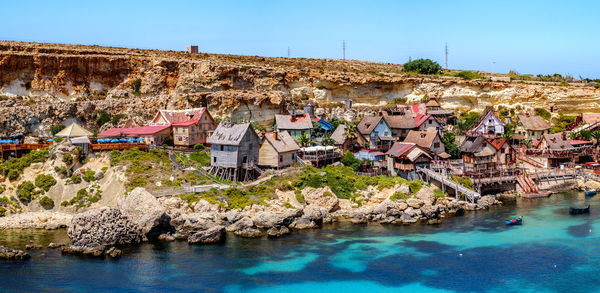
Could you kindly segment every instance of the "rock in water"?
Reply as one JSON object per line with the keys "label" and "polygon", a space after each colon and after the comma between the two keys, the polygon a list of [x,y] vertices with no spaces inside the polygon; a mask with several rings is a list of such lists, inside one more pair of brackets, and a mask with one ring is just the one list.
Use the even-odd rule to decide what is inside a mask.
{"label": "rock in water", "polygon": [[122,251],[114,247],[112,247],[106,251],[106,254],[112,258],[117,258],[121,257],[122,253]]}
{"label": "rock in water", "polygon": [[193,244],[207,244],[220,243],[225,241],[226,234],[224,226],[217,226],[207,230],[198,232],[193,234],[188,237],[188,243]]}
{"label": "rock in water", "polygon": [[281,226],[279,227],[274,227],[270,228],[267,232],[267,237],[270,238],[277,238],[289,233],[290,233],[290,229],[285,226]]}
{"label": "rock in water", "polygon": [[30,258],[30,255],[21,250],[16,250],[1,246],[0,247],[0,259],[13,260],[26,260]]}
{"label": "rock in water", "polygon": [[118,203],[118,207],[122,212],[142,229],[142,233],[148,238],[153,239],[166,232],[173,232],[174,228],[169,223],[171,219],[166,213],[166,208],[151,194],[144,189],[145,188],[137,187],[126,196],[120,199]]}
{"label": "rock in water", "polygon": [[333,212],[339,208],[339,201],[337,197],[333,193],[329,187],[324,187],[313,190],[309,192],[304,196],[305,200],[308,205],[314,205],[325,208],[329,212]]}
{"label": "rock in water", "polygon": [[102,253],[107,246],[119,245],[135,243],[139,243],[142,239],[143,234],[141,228],[118,209],[103,207],[102,208],[94,209],[75,215],[68,230],[68,235],[71,240],[71,246],[62,250],[63,252],[96,256],[102,255]]}

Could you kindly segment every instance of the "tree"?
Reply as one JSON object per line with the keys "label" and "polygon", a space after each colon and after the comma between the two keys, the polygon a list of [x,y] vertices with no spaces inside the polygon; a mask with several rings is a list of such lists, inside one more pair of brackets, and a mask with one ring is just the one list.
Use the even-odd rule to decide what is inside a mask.
{"label": "tree", "polygon": [[300,145],[300,146],[305,147],[309,145],[311,141],[310,137],[305,133],[304,133],[300,135],[297,140]]}
{"label": "tree", "polygon": [[591,133],[591,135],[594,139],[595,140],[595,144],[598,145],[600,141],[600,131],[596,130]]}
{"label": "tree", "polygon": [[570,132],[569,131],[568,136],[570,139],[574,139],[578,137],[579,134],[578,133],[573,131],[574,132]]}
{"label": "tree", "polygon": [[582,130],[580,131],[579,132],[579,137],[583,138],[588,141],[591,140],[592,136],[592,131],[590,130]]}
{"label": "tree", "polygon": [[427,74],[431,75],[433,74],[437,74],[441,71],[442,67],[436,62],[429,59],[416,59],[405,63],[402,69],[403,72],[413,72],[421,74]]}
{"label": "tree", "polygon": [[444,144],[446,153],[450,154],[453,158],[455,158],[459,157],[460,153],[460,151],[457,145],[456,144],[455,136],[453,133],[447,132],[442,136],[442,141]]}
{"label": "tree", "polygon": [[335,140],[333,139],[328,135],[327,135],[322,138],[321,145],[326,146],[331,146],[335,144]]}
{"label": "tree", "polygon": [[358,137],[357,124],[355,123],[351,123],[346,125],[346,128],[344,132],[344,137],[351,139],[354,139]]}
{"label": "tree", "polygon": [[523,145],[524,145],[528,148],[530,148],[532,144],[532,140],[528,139],[526,139],[522,141]]}
{"label": "tree", "polygon": [[340,161],[344,166],[351,167],[354,171],[359,170],[362,164],[362,160],[359,159],[355,157],[353,153],[349,152],[345,153],[347,154],[344,154]]}
{"label": "tree", "polygon": [[502,138],[504,138],[508,140],[511,140],[515,133],[514,128],[515,127],[511,124],[506,124],[505,127],[505,131],[503,135],[502,134]]}

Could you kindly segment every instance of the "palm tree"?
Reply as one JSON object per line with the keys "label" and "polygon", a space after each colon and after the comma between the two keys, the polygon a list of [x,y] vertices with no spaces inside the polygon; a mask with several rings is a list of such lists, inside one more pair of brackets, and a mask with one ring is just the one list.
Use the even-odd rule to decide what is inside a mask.
{"label": "palm tree", "polygon": [[595,140],[595,144],[598,145],[600,142],[600,131],[596,130],[591,133],[591,135],[594,139]]}
{"label": "palm tree", "polygon": [[326,146],[331,146],[335,144],[335,140],[333,139],[328,135],[324,135],[321,141],[321,145]]}
{"label": "palm tree", "polygon": [[305,133],[303,133],[299,136],[298,137],[298,143],[301,145],[299,146],[305,147],[309,145],[311,141],[310,137]]}
{"label": "palm tree", "polygon": [[346,128],[344,132],[344,137],[348,138],[353,139],[358,137],[357,126],[355,123],[349,123],[351,124],[346,124]]}
{"label": "palm tree", "polygon": [[579,135],[579,133],[574,131],[573,132],[569,132],[568,135],[568,136],[570,139],[574,139],[578,137]]}

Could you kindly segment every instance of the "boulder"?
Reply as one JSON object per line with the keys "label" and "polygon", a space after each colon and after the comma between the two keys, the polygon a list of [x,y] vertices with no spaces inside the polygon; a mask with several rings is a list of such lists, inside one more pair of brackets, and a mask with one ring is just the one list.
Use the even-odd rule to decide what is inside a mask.
{"label": "boulder", "polygon": [[216,226],[204,231],[197,232],[193,234],[188,237],[188,243],[193,244],[207,244],[220,243],[225,241],[226,233],[224,226]]}
{"label": "boulder", "polygon": [[299,230],[304,229],[309,229],[318,228],[318,225],[313,221],[307,218],[303,217],[295,219],[295,220],[291,225],[290,223],[290,228],[299,229]]}
{"label": "boulder", "polygon": [[60,244],[52,242],[48,244],[47,248],[52,249],[60,248],[64,246],[64,244]]}
{"label": "boulder", "polygon": [[122,253],[122,251],[114,247],[110,247],[106,252],[107,255],[112,258],[117,258],[121,257]]}
{"label": "boulder", "polygon": [[289,233],[290,233],[290,229],[284,226],[280,226],[278,227],[274,227],[270,228],[267,232],[267,237],[270,238],[277,238]]}
{"label": "boulder", "polygon": [[316,205],[308,205],[303,209],[303,213],[302,217],[307,219],[311,221],[320,221],[329,214],[327,210],[326,209]]}
{"label": "boulder", "polygon": [[0,259],[11,260],[26,260],[30,258],[29,254],[21,250],[17,250],[8,248],[6,247],[0,246]]}
{"label": "boulder", "polygon": [[434,188],[426,186],[423,186],[413,197],[421,201],[425,204],[428,205],[432,205],[435,200],[435,197],[433,192]]}
{"label": "boulder", "polygon": [[427,204],[423,206],[420,209],[424,217],[425,217],[428,219],[437,218],[439,214],[439,207],[436,205],[432,206],[432,205]]}
{"label": "boulder", "polygon": [[255,227],[253,221],[248,217],[244,217],[226,228],[226,231],[232,232],[237,236],[243,237],[250,238],[262,237],[263,235],[262,231]]}
{"label": "boulder", "polygon": [[71,246],[64,250],[67,253],[77,253],[94,255],[98,253],[102,254],[103,250],[108,246],[138,243],[142,240],[143,234],[141,228],[118,209],[103,207],[94,209],[75,215],[68,229],[68,235],[71,240]]}
{"label": "boulder", "polygon": [[284,212],[276,212],[264,211],[257,214],[252,218],[253,222],[256,227],[266,229],[277,226],[288,226],[293,220],[295,218],[302,216],[302,209],[288,209]]}
{"label": "boulder", "polygon": [[158,240],[163,241],[170,242],[175,240],[175,238],[172,234],[164,233],[165,234],[161,234],[158,238]]}
{"label": "boulder", "polygon": [[203,231],[219,225],[221,225],[217,215],[213,213],[191,213],[189,214],[182,214],[175,218],[170,221],[170,224],[174,227],[177,232],[188,236],[198,231]]}
{"label": "boulder", "polygon": [[200,199],[194,206],[194,211],[198,213],[213,212],[220,212],[223,208],[217,204],[212,204],[210,203],[204,199]]}
{"label": "boulder", "polygon": [[142,233],[147,237],[151,239],[155,239],[161,234],[174,231],[174,229],[170,223],[171,218],[166,213],[166,208],[151,194],[143,188],[139,187],[133,190],[126,196],[122,198],[118,201],[118,208],[130,219],[142,229]]}
{"label": "boulder", "polygon": [[488,208],[488,207],[493,205],[495,202],[496,201],[494,196],[490,195],[485,195],[487,196],[482,196],[477,202],[479,208]]}
{"label": "boulder", "polygon": [[314,205],[325,208],[329,212],[333,212],[339,208],[339,200],[331,190],[329,187],[324,187],[309,191],[308,193],[304,195],[305,201],[307,205]]}
{"label": "boulder", "polygon": [[26,250],[34,250],[41,249],[42,247],[41,245],[34,243],[31,239],[30,241],[26,246]]}
{"label": "boulder", "polygon": [[423,204],[423,201],[419,199],[412,197],[406,200],[406,204],[410,207],[414,209],[420,209]]}
{"label": "boulder", "polygon": [[237,237],[238,236],[246,238],[258,238],[263,236],[264,234],[262,231],[257,228],[251,227],[250,227],[243,229],[234,231],[234,233]]}

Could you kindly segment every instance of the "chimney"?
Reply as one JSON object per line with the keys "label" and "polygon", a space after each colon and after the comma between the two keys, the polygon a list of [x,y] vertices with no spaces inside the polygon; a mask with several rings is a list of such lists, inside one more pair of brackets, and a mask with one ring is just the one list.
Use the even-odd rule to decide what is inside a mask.
{"label": "chimney", "polygon": [[380,109],[378,113],[378,116],[383,116],[383,111]]}
{"label": "chimney", "polygon": [[273,131],[273,138],[276,140],[278,140],[278,132],[277,131]]}

